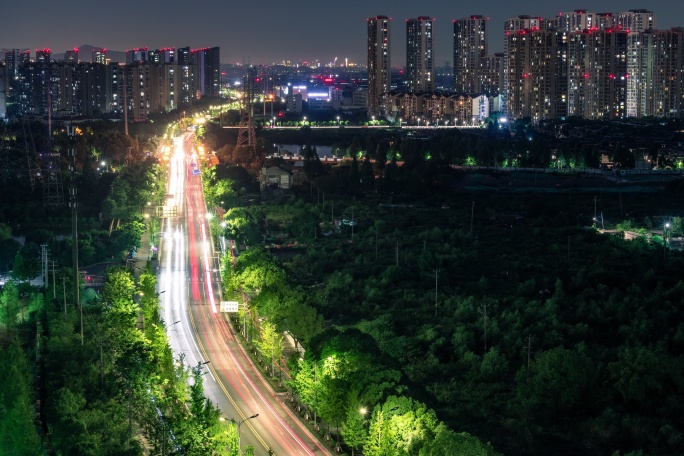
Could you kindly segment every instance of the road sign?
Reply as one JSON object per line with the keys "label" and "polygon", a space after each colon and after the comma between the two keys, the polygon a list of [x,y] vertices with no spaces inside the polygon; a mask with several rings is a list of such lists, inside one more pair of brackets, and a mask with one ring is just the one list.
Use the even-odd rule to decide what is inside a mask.
{"label": "road sign", "polygon": [[177,206],[157,206],[156,209],[156,213],[157,217],[163,218],[176,217],[178,216],[178,211]]}
{"label": "road sign", "polygon": [[220,310],[221,312],[234,313],[238,312],[238,308],[239,304],[237,301],[221,301],[220,304]]}
{"label": "road sign", "polygon": [[195,175],[200,175],[200,170],[198,169],[193,169],[192,174]]}

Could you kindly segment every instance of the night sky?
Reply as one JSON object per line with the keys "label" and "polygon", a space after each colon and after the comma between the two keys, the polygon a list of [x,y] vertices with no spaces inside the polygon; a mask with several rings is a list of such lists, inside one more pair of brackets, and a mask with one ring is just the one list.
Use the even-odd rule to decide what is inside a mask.
{"label": "night sky", "polygon": [[684,10],[681,0],[598,0],[581,2],[562,0],[493,0],[482,2],[474,2],[399,0],[346,0],[342,1],[280,0],[183,0],[152,1],[148,0],[5,0],[0,11],[0,48],[28,48],[32,50],[47,47],[58,53],[85,44],[121,51],[138,47],[156,48],[189,46],[195,48],[220,45],[222,63],[240,63],[267,64],[284,60],[329,62],[338,56],[338,64],[346,59],[365,64],[366,18],[384,14],[392,18],[392,65],[402,65],[405,61],[405,19],[419,16],[435,17],[435,43],[436,65],[452,60],[452,20],[474,14],[480,14],[490,18],[489,29],[490,53],[503,51],[503,22],[505,18],[525,14],[548,17],[576,9],[586,9],[597,12],[616,12],[639,8],[655,11],[659,30],[684,25]]}

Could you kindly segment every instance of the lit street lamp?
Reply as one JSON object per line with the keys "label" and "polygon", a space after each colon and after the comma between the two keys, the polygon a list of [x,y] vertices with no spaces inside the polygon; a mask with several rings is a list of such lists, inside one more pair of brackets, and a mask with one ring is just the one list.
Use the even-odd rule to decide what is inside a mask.
{"label": "lit street lamp", "polygon": [[338,128],[340,125],[340,116],[337,116]]}
{"label": "lit street lamp", "polygon": [[665,260],[667,248],[669,244],[669,234],[671,226],[669,222],[668,222],[664,224],[663,237],[663,244],[664,248],[663,253],[663,257]]}

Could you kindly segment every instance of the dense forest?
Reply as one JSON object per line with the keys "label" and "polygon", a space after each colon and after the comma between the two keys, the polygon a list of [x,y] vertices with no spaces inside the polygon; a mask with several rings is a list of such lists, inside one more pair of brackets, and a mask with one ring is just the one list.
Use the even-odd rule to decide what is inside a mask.
{"label": "dense forest", "polygon": [[[478,448],[462,454],[502,454],[676,455],[684,448],[684,424],[680,411],[684,393],[684,327],[681,307],[684,291],[681,275],[684,258],[662,235],[665,222],[674,222],[668,236],[681,236],[681,180],[649,189],[647,194],[602,183],[590,191],[534,192],[534,186],[512,192],[468,192],[457,184],[465,175],[424,154],[437,140],[408,139],[392,144],[368,140],[357,152],[348,141],[345,150],[353,159],[333,168],[321,164],[312,146],[304,149],[305,182],[292,197],[270,205],[250,205],[246,190],[255,184],[232,168],[217,167],[204,175],[211,188],[223,181],[219,196],[208,191],[208,201],[230,200],[223,233],[251,247],[224,274],[226,289],[247,288],[251,311],[292,335],[307,351],[302,362],[292,364],[292,389],[311,412],[364,448],[364,454],[456,454],[464,448],[455,433],[469,436]],[[425,426],[411,447],[401,443],[406,436],[399,423],[418,428],[416,409],[424,405],[449,427],[448,444],[435,452],[425,443],[437,439],[436,424]],[[397,156],[370,161],[373,143],[378,151],[401,147],[413,159],[396,164]],[[465,136],[444,147],[462,155],[466,145],[498,140]],[[359,405],[373,413],[354,435]],[[405,408],[393,405],[398,396],[422,405]],[[635,240],[624,240],[624,227],[643,233]],[[620,229],[614,235],[599,233],[601,227]],[[381,435],[393,435],[392,443],[377,440]],[[368,432],[386,425],[387,434]],[[497,173],[481,171],[482,179]],[[538,153],[550,158],[541,145]],[[262,242],[269,250],[254,248]]]}
{"label": "dense forest", "polygon": [[[660,455],[681,453],[683,425],[680,412],[684,391],[684,328],[681,305],[684,294],[681,272],[684,262],[681,252],[668,250],[658,238],[627,241],[618,236],[600,235],[592,225],[577,226],[559,209],[574,204],[566,198],[526,195],[506,199],[496,194],[450,198],[450,208],[382,208],[368,202],[333,200],[324,204],[297,202],[254,212],[252,220],[277,221],[304,245],[286,261],[269,260],[251,249],[239,258],[236,274],[228,278],[228,288],[237,284],[260,291],[250,302],[280,328],[290,331],[307,349],[307,369],[326,359],[331,351],[350,353],[367,360],[352,370],[362,378],[347,381],[355,386],[364,406],[382,405],[385,395],[405,392],[434,408],[438,417],[456,431],[466,431],[487,441],[504,454],[610,454],[616,451]],[[325,238],[321,222],[330,216],[332,206],[355,227],[343,225]],[[471,226],[472,197],[478,210]],[[312,405],[323,416],[325,405]],[[365,391],[374,384],[373,394]]]}

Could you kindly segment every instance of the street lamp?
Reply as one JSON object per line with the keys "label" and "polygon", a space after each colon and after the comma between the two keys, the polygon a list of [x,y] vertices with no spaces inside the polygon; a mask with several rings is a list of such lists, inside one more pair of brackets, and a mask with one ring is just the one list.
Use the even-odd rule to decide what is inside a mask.
{"label": "street lamp", "polygon": [[275,119],[275,117],[272,117],[272,128],[276,127],[275,126],[276,117]]}
{"label": "street lamp", "polygon": [[403,120],[400,116],[399,121],[399,126],[401,130],[402,127],[402,122]]}
{"label": "street lamp", "polygon": [[[240,447],[240,440],[241,442],[240,435],[240,430],[241,424],[251,419],[257,418],[259,415],[258,413],[251,416],[240,421],[237,421],[232,418],[230,419],[232,423],[237,423],[238,441],[238,450]],[[220,417],[221,422],[222,421],[226,421],[224,417]]]}
{"label": "street lamp", "polygon": [[663,244],[664,245],[663,258],[665,259],[667,247],[669,243],[669,234],[670,228],[671,226],[669,222],[666,222],[664,227]]}
{"label": "street lamp", "polygon": [[340,116],[336,116],[338,117],[336,118],[338,123],[338,128],[340,125]]}
{"label": "street lamp", "polygon": [[303,124],[306,125],[307,118],[305,115],[303,118]]}

